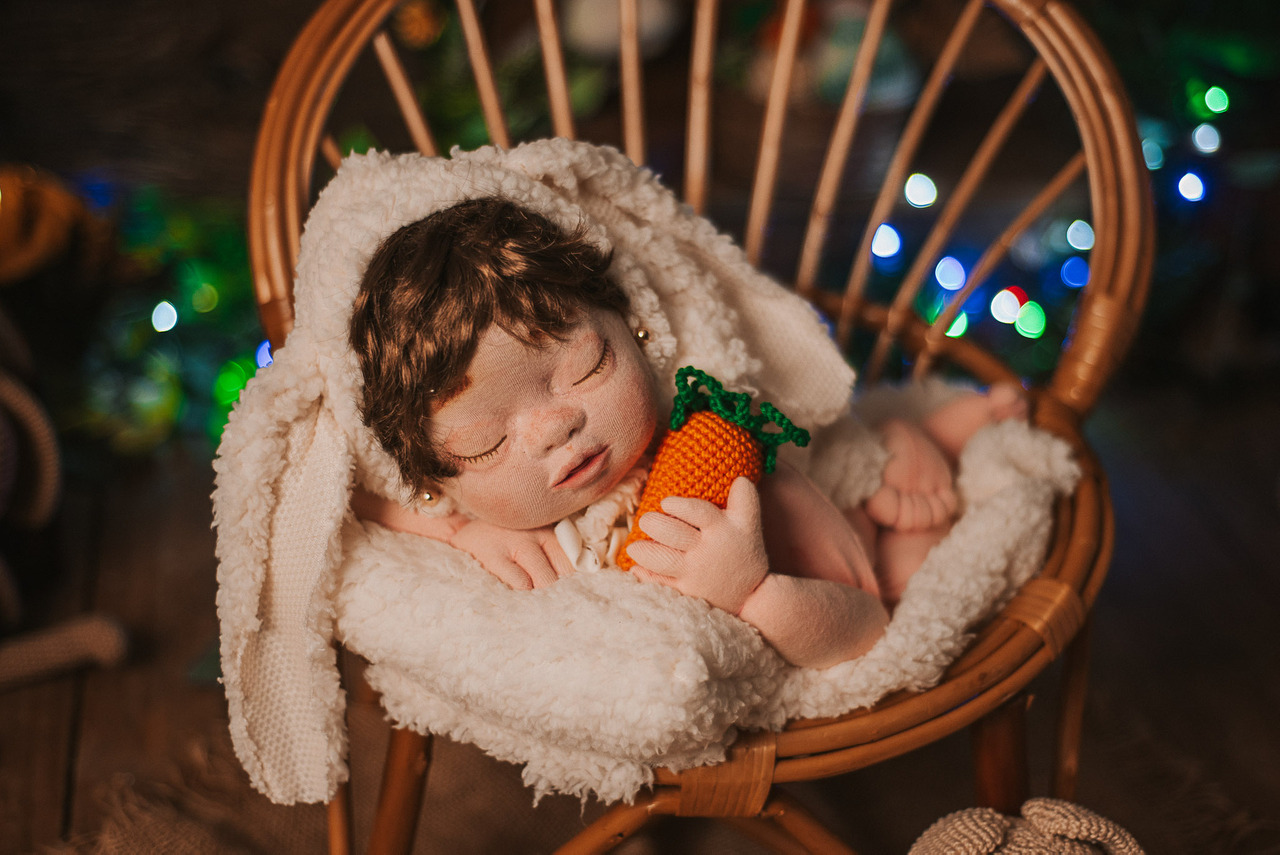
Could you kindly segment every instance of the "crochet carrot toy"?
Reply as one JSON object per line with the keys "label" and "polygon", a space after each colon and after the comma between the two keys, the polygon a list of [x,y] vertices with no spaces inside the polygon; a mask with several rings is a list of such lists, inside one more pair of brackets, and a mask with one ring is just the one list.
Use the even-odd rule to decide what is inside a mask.
{"label": "crochet carrot toy", "polygon": [[[702,371],[690,366],[679,369],[676,376],[677,391],[668,434],[662,439],[636,512],[635,523],[617,558],[620,569],[629,570],[636,562],[627,554],[627,547],[637,540],[650,538],[639,529],[639,520],[646,512],[661,511],[661,500],[673,496],[705,499],[724,509],[731,485],[740,475],[758,483],[763,474],[774,470],[778,447],[789,441],[802,447],[808,444],[810,433],[794,425],[770,403],[762,403],[759,414],[751,414],[749,394],[726,391],[719,381]],[[768,431],[764,429],[771,421],[778,430]]]}

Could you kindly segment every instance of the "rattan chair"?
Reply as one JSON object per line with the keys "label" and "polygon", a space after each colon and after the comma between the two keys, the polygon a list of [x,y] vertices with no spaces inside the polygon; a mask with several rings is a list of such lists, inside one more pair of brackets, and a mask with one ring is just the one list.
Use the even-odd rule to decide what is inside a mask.
{"label": "rattan chair", "polygon": [[[937,686],[923,693],[897,692],[870,709],[823,721],[795,721],[779,733],[755,733],[738,740],[727,763],[676,773],[658,769],[656,784],[632,805],[616,805],[562,849],[566,852],[606,851],[657,814],[730,818],[783,850],[851,851],[774,784],[817,779],[863,768],[973,726],[979,800],[1004,811],[1016,810],[1028,788],[1024,722],[1028,682],[1065,653],[1051,793],[1071,799],[1075,784],[1087,672],[1085,629],[1112,553],[1113,521],[1104,475],[1082,438],[1081,426],[1127,348],[1146,297],[1154,243],[1152,208],[1134,123],[1122,86],[1096,38],[1071,8],[1058,0],[956,0],[945,36],[935,39],[915,104],[889,123],[897,137],[876,189],[850,201],[848,165],[859,157],[874,55],[896,13],[920,13],[920,4],[873,0],[842,102],[827,115],[825,153],[808,171],[790,146],[800,108],[788,104],[806,16],[805,0],[779,0],[780,29],[767,101],[753,114],[756,157],[748,188],[736,193],[717,173],[715,57],[724,14],[717,0],[676,4],[690,13],[682,166],[684,200],[733,228],[736,214],[748,256],[791,283],[830,317],[839,342],[859,350],[864,384],[887,374],[947,371],[985,382],[1018,377],[1031,385],[1034,421],[1076,447],[1085,476],[1056,509],[1055,529],[1044,567],[985,628]],[[412,145],[431,155],[437,150],[403,51],[389,33],[398,0],[328,0],[306,25],[283,64],[266,110],[253,163],[249,218],[250,250],[261,317],[272,343],[281,343],[292,325],[290,292],[300,230],[314,194],[338,161],[337,112],[376,103],[365,87],[382,72]],[[946,335],[966,300],[1000,269],[1018,240],[1038,223],[1073,204],[1093,226],[1090,272],[1053,368],[1027,378],[992,348]],[[933,140],[958,76],[967,90],[1000,93],[986,130],[968,144],[959,133],[945,149],[966,156],[934,208],[913,214],[922,225],[913,257],[892,277],[876,273],[871,249],[879,225],[901,214],[904,181]],[[576,136],[554,0],[491,2],[480,17],[473,0],[456,0],[456,9],[489,139],[504,146],[512,144],[489,50],[494,27],[522,14],[539,32],[550,122],[540,132]],[[391,741],[370,852],[407,852],[412,844],[430,750],[429,737],[397,729]],[[614,143],[641,164],[658,131],[646,135],[644,73],[635,0],[620,0],[616,124],[593,115],[594,140]],[[963,287],[928,324],[915,308],[940,256],[976,221],[994,223]],[[1065,127],[1037,174],[1018,130],[1047,120],[1024,115],[1035,97],[1060,105]],[[1014,72],[980,86],[964,73],[974,53],[998,41],[1025,62]],[[330,805],[332,852],[349,852],[346,791]],[[1011,149],[1018,157],[1017,182],[996,158]],[[883,281],[897,283],[896,293],[880,299]],[[732,146],[751,148],[735,128]],[[659,118],[672,125],[670,103]]]}

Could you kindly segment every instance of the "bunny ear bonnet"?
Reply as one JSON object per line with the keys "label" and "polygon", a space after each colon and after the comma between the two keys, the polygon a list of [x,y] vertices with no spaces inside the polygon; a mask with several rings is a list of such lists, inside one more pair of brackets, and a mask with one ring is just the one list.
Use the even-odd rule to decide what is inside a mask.
{"label": "bunny ear bonnet", "polygon": [[349,157],[321,194],[302,234],[295,292],[296,325],[274,362],[251,380],[231,416],[218,452],[213,500],[217,542],[222,666],[234,746],[255,787],[279,803],[327,801],[347,774],[344,711],[333,640],[333,593],[343,556],[340,535],[353,485],[410,504],[415,501],[400,482],[395,466],[360,420],[361,374],[348,342],[348,324],[364,268],[381,241],[401,227],[466,199],[495,196],[513,200],[569,230],[585,222],[594,241],[613,252],[611,272],[631,299],[631,324],[651,332],[645,350],[660,389],[673,389],[676,369],[691,363],[717,376],[726,386],[771,401],[799,424],[820,428],[847,411],[854,377],[810,305],[752,268],[737,245],[684,206],[651,175],[613,149],[559,138],[528,143],[508,151],[493,147],[442,157],[376,154]]}

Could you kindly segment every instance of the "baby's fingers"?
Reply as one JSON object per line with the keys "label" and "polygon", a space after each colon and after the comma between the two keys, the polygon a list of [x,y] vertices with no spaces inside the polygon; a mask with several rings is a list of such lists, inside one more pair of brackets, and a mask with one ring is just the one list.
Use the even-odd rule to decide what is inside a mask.
{"label": "baby's fingers", "polygon": [[506,559],[494,560],[490,559],[482,564],[485,570],[497,578],[510,588],[516,590],[531,590],[534,585],[528,574],[515,562]]}
{"label": "baby's fingers", "polygon": [[634,564],[629,572],[641,581],[647,583],[663,585],[669,587],[674,587],[675,580],[672,577],[658,574],[639,564]]}
{"label": "baby's fingers", "polygon": [[671,496],[661,500],[661,508],[664,513],[699,530],[715,524],[722,518],[723,511],[713,503],[703,499],[675,496]]}
{"label": "baby's fingers", "polygon": [[727,499],[726,512],[733,521],[744,530],[752,531],[760,527],[760,506],[759,495],[756,485],[749,479],[745,477],[737,477],[732,484]]}
{"label": "baby's fingers", "polygon": [[688,523],[663,513],[649,512],[639,518],[639,528],[657,542],[681,551],[686,551],[692,548],[698,543],[699,531]]}
{"label": "baby's fingers", "polygon": [[576,568],[570,560],[551,529],[546,529],[539,538],[539,543],[543,551],[549,560],[554,572],[558,578],[563,578],[576,572]]}
{"label": "baby's fingers", "polygon": [[653,572],[673,577],[677,577],[682,574],[684,567],[684,558],[683,554],[668,546],[648,540],[637,540],[627,546],[628,553],[635,562]]}
{"label": "baby's fingers", "polygon": [[533,588],[544,587],[553,583],[559,578],[548,557],[543,551],[541,545],[537,543],[532,543],[520,549],[514,555],[515,561],[527,576]]}

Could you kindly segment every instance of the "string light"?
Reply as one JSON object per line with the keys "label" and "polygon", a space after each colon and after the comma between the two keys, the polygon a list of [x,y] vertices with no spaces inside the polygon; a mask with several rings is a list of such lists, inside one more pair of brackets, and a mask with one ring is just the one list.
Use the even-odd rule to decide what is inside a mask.
{"label": "string light", "polygon": [[1027,298],[1025,292],[1013,285],[997,293],[993,298],[990,305],[991,314],[997,321],[1007,324],[1012,324],[1016,322],[1020,311]]}
{"label": "string light", "polygon": [[1203,199],[1205,194],[1205,186],[1203,181],[1198,175],[1193,172],[1187,172],[1179,179],[1177,187],[1179,192],[1186,200],[1195,202]]}
{"label": "string light", "polygon": [[207,313],[213,310],[218,305],[219,299],[219,294],[216,288],[212,285],[206,282],[201,284],[193,293],[191,299],[192,307],[199,313]]}
{"label": "string light", "polygon": [[1219,86],[1211,86],[1204,92],[1204,104],[1211,112],[1219,114],[1225,112],[1229,106],[1229,98],[1227,92]]}
{"label": "string light", "polygon": [[1148,169],[1152,171],[1160,169],[1164,164],[1164,154],[1163,149],[1159,143],[1149,138],[1143,139],[1141,144],[1144,161]]}
{"label": "string light", "polygon": [[874,234],[871,249],[873,255],[880,258],[890,258],[896,255],[901,249],[902,244],[900,235],[890,224],[884,223],[879,226]]}
{"label": "string light", "polygon": [[1089,263],[1084,259],[1078,256],[1074,256],[1065,260],[1060,269],[1060,278],[1064,285],[1073,288],[1081,288],[1088,284],[1090,273]]}
{"label": "string light", "polygon": [[156,332],[166,332],[172,330],[176,325],[178,318],[178,314],[173,304],[166,300],[161,300],[154,308],[151,315],[151,323]]}
{"label": "string light", "polygon": [[1043,335],[1046,325],[1045,313],[1042,307],[1034,301],[1029,300],[1019,308],[1014,324],[1015,329],[1026,338],[1036,339]]}
{"label": "string light", "polygon": [[241,391],[246,384],[249,376],[244,367],[240,365],[238,361],[233,359],[223,364],[215,379],[212,392],[213,397],[216,402],[224,406],[229,406],[237,400]]}
{"label": "string light", "polygon": [[933,180],[923,173],[914,173],[907,178],[905,185],[904,194],[909,204],[917,208],[929,207],[937,200],[937,190]]}
{"label": "string light", "polygon": [[1214,125],[1207,123],[1202,123],[1193,130],[1191,137],[1193,146],[1200,152],[1206,154],[1211,154],[1218,151],[1221,143],[1220,134]]}
{"label": "string light", "polygon": [[273,360],[270,341],[265,339],[257,347],[255,353],[255,363],[259,369],[272,364]]}
{"label": "string light", "polygon": [[961,262],[950,256],[944,256],[935,267],[935,277],[942,288],[952,291],[959,290],[964,286],[966,279],[966,272]]}
{"label": "string light", "polygon": [[1087,251],[1093,248],[1095,238],[1095,234],[1089,223],[1078,219],[1070,224],[1066,231],[1066,240],[1071,247],[1079,251]]}

